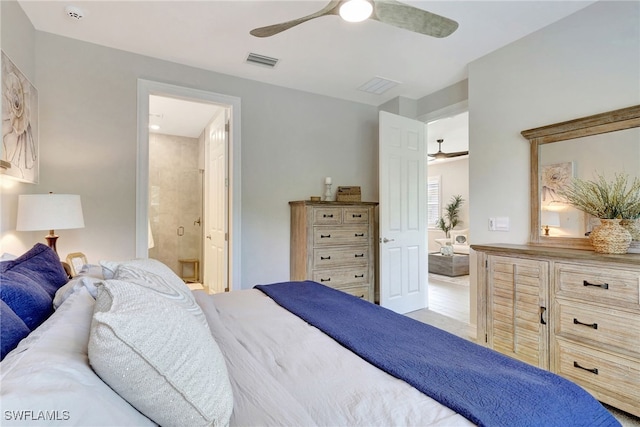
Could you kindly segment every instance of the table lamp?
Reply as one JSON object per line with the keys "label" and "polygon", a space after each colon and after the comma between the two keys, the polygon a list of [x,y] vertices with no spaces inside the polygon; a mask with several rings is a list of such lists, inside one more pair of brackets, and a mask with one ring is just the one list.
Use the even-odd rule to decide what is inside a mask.
{"label": "table lamp", "polygon": [[18,202],[17,222],[16,231],[28,231],[49,230],[49,234],[45,238],[50,246],[57,254],[56,243],[58,237],[54,232],[55,229],[67,229],[84,228],[84,222],[80,196],[78,195],[60,194],[43,194],[19,195]]}
{"label": "table lamp", "polygon": [[541,220],[544,230],[544,236],[549,236],[549,227],[560,227],[560,216],[558,211],[554,211],[542,210]]}

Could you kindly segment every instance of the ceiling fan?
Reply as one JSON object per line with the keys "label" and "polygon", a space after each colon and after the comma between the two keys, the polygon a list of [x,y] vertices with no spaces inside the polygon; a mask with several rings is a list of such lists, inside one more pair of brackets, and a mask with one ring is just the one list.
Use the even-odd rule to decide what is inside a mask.
{"label": "ceiling fan", "polygon": [[400,28],[438,38],[447,37],[459,27],[457,22],[441,16],[394,0],[332,0],[323,9],[303,17],[281,23],[253,29],[250,34],[257,37],[269,37],[313,19],[329,15],[339,15],[344,19],[350,22],[359,22],[368,19],[376,20]]}
{"label": "ceiling fan", "polygon": [[467,155],[470,153],[467,151],[462,151],[458,152],[446,153],[441,151],[441,145],[444,141],[444,139],[438,139],[437,142],[439,146],[438,150],[436,153],[432,154],[428,154],[429,157],[433,157],[435,161],[436,160],[439,160],[449,158],[457,157]]}

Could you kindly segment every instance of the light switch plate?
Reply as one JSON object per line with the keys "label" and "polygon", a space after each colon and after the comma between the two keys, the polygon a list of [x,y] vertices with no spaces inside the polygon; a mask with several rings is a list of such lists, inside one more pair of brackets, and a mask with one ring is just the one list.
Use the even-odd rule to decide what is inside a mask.
{"label": "light switch plate", "polygon": [[510,226],[510,222],[509,217],[496,217],[495,220],[495,230],[498,231],[509,231]]}

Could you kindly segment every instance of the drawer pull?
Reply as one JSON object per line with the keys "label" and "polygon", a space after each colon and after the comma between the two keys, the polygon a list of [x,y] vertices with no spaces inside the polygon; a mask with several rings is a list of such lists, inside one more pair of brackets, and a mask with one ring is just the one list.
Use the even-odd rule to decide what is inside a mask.
{"label": "drawer pull", "polygon": [[578,362],[574,361],[573,364],[574,367],[590,372],[594,374],[598,375],[598,369],[596,368],[591,368],[591,369],[580,366],[580,364]]}
{"label": "drawer pull", "polygon": [[362,216],[362,214],[352,214],[352,217],[355,218],[361,218]]}
{"label": "drawer pull", "polygon": [[359,295],[358,298],[364,299],[365,295],[363,294],[361,295]]}
{"label": "drawer pull", "polygon": [[332,218],[335,216],[332,214],[323,214],[323,218]]}
{"label": "drawer pull", "polygon": [[327,257],[320,256],[320,259],[323,260],[330,260],[331,258],[331,256],[327,256]]}
{"label": "drawer pull", "polygon": [[354,278],[363,278],[364,276],[364,274],[359,274],[361,275],[355,275]]}
{"label": "drawer pull", "polygon": [[355,233],[354,236],[357,237],[364,237],[364,233]]}
{"label": "drawer pull", "polygon": [[541,305],[540,310],[540,322],[542,325],[546,325],[546,321],[544,319],[544,314],[546,311],[546,307],[542,307]]}
{"label": "drawer pull", "polygon": [[332,279],[331,278],[325,279],[321,278],[320,281],[323,282],[328,282]]}
{"label": "drawer pull", "polygon": [[355,258],[360,258],[364,257],[364,254],[355,254]]}
{"label": "drawer pull", "polygon": [[609,287],[610,286],[606,283],[598,284],[594,284],[584,280],[583,282],[583,286],[590,286],[599,287],[603,289],[608,289]]}
{"label": "drawer pull", "polygon": [[320,237],[323,238],[330,238],[331,236],[330,234],[326,235],[322,235],[321,233]]}
{"label": "drawer pull", "polygon": [[594,329],[598,329],[598,324],[596,323],[589,324],[578,321],[575,317],[573,320],[573,323],[577,325],[581,325],[593,328]]}

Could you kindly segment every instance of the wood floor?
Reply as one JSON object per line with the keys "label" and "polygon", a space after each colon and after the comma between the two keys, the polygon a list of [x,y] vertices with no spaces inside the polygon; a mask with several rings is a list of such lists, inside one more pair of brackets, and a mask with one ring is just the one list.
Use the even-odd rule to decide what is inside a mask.
{"label": "wood floor", "polygon": [[407,316],[428,324],[432,325],[466,339],[475,340],[476,332],[470,327],[469,316],[469,281],[468,276],[460,276],[453,278],[437,275],[430,273],[429,276],[428,294],[429,308],[418,310],[407,314]]}
{"label": "wood floor", "polygon": [[469,276],[460,276],[450,279],[446,277],[429,274],[429,309],[441,314],[452,318],[464,323],[469,324],[470,307],[469,302]]}

